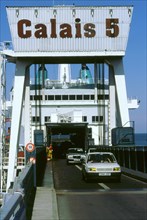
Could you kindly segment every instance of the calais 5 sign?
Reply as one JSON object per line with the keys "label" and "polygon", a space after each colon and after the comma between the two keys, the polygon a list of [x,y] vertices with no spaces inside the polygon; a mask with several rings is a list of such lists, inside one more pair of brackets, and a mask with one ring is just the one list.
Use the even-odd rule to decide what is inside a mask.
{"label": "calais 5 sign", "polygon": [[114,55],[111,53],[119,51],[124,55],[126,49],[132,15],[133,8],[127,6],[109,7],[111,6],[101,7],[84,7],[62,6],[60,7],[8,7],[7,10],[8,19],[11,32],[14,51],[21,52],[47,52],[49,56],[53,56],[53,53],[59,52],[66,53],[68,57],[67,51],[79,57],[82,52],[82,56],[86,56],[85,52],[94,56],[107,52],[107,55]]}
{"label": "calais 5 sign", "polygon": [[[56,19],[50,19],[50,24],[47,26],[46,24],[40,23],[34,25],[34,27],[31,26],[33,26],[31,21],[27,19],[23,19],[19,21],[18,21],[17,25],[18,35],[20,38],[29,38],[33,36],[36,38],[58,38],[56,37],[65,38],[73,38],[71,37],[80,38],[84,37],[88,38],[92,38],[96,36],[95,24],[91,23],[85,23],[82,28],[81,21],[81,19],[80,18],[76,18],[74,27],[67,23],[60,24],[60,29],[58,34],[57,32],[56,23]],[[105,25],[106,32],[106,36],[111,37],[117,37],[119,33],[119,20],[118,18],[112,19],[113,18],[108,19],[107,17]],[[73,28],[75,28],[75,36],[73,36]],[[50,29],[48,27],[49,25]],[[34,31],[34,32],[32,31],[33,29]]]}

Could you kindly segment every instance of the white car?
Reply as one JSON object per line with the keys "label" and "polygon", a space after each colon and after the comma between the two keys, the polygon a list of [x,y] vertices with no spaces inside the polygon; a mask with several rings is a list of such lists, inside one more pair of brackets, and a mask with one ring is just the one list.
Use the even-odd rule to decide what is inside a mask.
{"label": "white car", "polygon": [[70,163],[72,164],[81,163],[81,161],[85,158],[85,154],[83,149],[81,148],[69,148],[66,155],[66,160],[67,164],[71,164]]}
{"label": "white car", "polygon": [[89,148],[87,153],[97,152],[98,151],[97,148]]}
{"label": "white car", "polygon": [[85,181],[97,179],[114,179],[118,182],[122,181],[121,180],[121,169],[119,164],[118,164],[116,159],[113,153],[107,152],[94,152],[92,153],[87,153],[85,160],[82,161],[82,177]]}

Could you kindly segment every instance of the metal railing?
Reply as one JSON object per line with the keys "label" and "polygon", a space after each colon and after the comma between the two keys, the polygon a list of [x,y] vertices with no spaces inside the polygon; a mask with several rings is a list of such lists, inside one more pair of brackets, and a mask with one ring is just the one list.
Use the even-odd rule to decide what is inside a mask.
{"label": "metal railing", "polygon": [[[32,163],[34,162],[29,162],[19,173],[17,177],[16,176],[13,184],[12,182],[12,186],[9,189],[8,193],[5,194],[2,201],[2,206],[0,209],[0,220],[12,220],[31,220],[32,213],[34,200],[35,198],[36,190],[36,186],[37,186],[41,185],[43,178],[46,165],[46,148],[44,147],[37,147],[36,150],[36,164]],[[24,158],[18,157],[17,160],[17,164],[20,163],[24,163]],[[4,165],[6,165],[8,161],[7,159],[5,160],[6,164]],[[18,165],[17,169],[20,166]]]}
{"label": "metal railing", "polygon": [[21,220],[21,219],[25,220],[29,220],[31,215],[30,210],[32,205],[31,203],[32,199],[35,195],[34,178],[34,165],[31,163],[30,163],[26,165],[15,179],[15,180],[11,187],[9,188],[9,192],[5,194],[3,199],[2,206],[0,210],[0,219],[4,220],[13,219]]}
{"label": "metal railing", "polygon": [[12,193],[14,194],[6,194],[5,198],[4,199],[7,205],[5,205],[1,208],[0,213],[0,219],[4,220],[13,219],[20,219],[24,220],[26,219],[25,206],[23,196],[23,194],[16,192]]}

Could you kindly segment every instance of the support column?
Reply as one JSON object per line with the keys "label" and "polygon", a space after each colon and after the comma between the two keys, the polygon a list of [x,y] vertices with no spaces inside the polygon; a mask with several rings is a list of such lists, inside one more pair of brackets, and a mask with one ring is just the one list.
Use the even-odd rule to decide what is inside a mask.
{"label": "support column", "polygon": [[25,127],[24,131],[25,129],[24,136],[24,143],[26,147],[27,143],[32,142],[32,138],[31,123],[30,121],[31,117],[31,113],[30,98],[30,76],[29,69],[27,69],[25,84],[25,95],[24,100],[25,98],[24,103],[24,123]]}
{"label": "support column", "polygon": [[96,90],[98,90],[97,86],[98,82],[97,69],[97,63],[94,63],[94,86],[95,84],[94,91],[94,100],[97,104],[98,100],[98,91]]}
{"label": "support column", "polygon": [[116,127],[116,98],[115,83],[113,71],[113,69],[109,64],[109,99],[108,114],[108,125],[109,129],[108,127],[109,131],[109,146],[110,146],[112,142],[111,137],[111,130]]}
{"label": "support column", "polygon": [[109,100],[110,104],[109,108],[110,112],[110,129],[115,128],[116,126],[116,97],[115,82],[114,77],[113,70],[111,66],[109,66]]}
{"label": "support column", "polygon": [[116,126],[121,126],[125,127],[126,126],[130,126],[129,112],[128,109],[127,92],[126,88],[125,75],[123,65],[123,59],[122,57],[118,58],[114,57],[116,58],[110,58],[109,60],[111,64],[113,67],[113,72],[115,85],[116,91]]}
{"label": "support column", "polygon": [[1,191],[2,193],[3,183],[3,164],[2,159],[3,155],[2,150],[3,152],[3,129],[4,123],[3,125],[4,119],[4,117],[2,113],[3,111],[3,98],[4,100],[3,94],[4,96],[3,92],[3,88],[2,84],[3,85],[2,81],[3,71],[3,58],[0,52],[0,181]]}
{"label": "support column", "polygon": [[26,68],[28,65],[28,63],[19,61],[17,61],[16,64],[16,68],[14,86],[13,107],[12,108],[12,115],[11,132],[10,141],[9,160],[8,170],[7,181],[7,191],[10,186],[11,182],[13,182],[15,177],[16,166],[17,150],[19,142],[19,138],[21,119],[23,103],[23,98],[25,86],[24,87],[25,80],[25,76]]}

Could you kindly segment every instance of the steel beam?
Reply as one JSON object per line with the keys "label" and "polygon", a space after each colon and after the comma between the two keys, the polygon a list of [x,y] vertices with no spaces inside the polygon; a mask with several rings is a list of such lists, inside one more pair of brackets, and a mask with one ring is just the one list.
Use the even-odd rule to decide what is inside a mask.
{"label": "steel beam", "polygon": [[21,119],[23,104],[23,99],[25,87],[25,79],[26,69],[28,65],[28,63],[23,61],[17,61],[16,64],[16,68],[14,86],[13,105],[12,109],[12,113],[11,132],[10,140],[9,159],[8,171],[7,182],[7,191],[11,184],[11,182],[13,182],[16,175],[15,173],[16,169],[17,147],[18,148],[19,141],[19,137],[20,129]]}
{"label": "steel beam", "polygon": [[[126,85],[125,76],[123,64],[123,58],[121,57],[116,57],[112,58],[113,57],[109,58],[109,63],[112,67],[113,71],[110,73],[113,74],[111,80],[114,80],[114,83],[116,91],[116,97],[114,97],[114,99],[116,98],[116,109],[112,110],[115,111],[116,111],[116,115],[115,119],[117,128],[119,126],[121,127],[130,126],[130,121],[128,107],[128,103]],[[110,103],[113,105],[113,102]],[[110,109],[112,109],[111,106]],[[111,110],[111,112],[110,115],[112,112]],[[115,124],[114,122],[113,125]],[[112,81],[111,82],[112,84]],[[111,98],[111,95],[110,96]]]}

